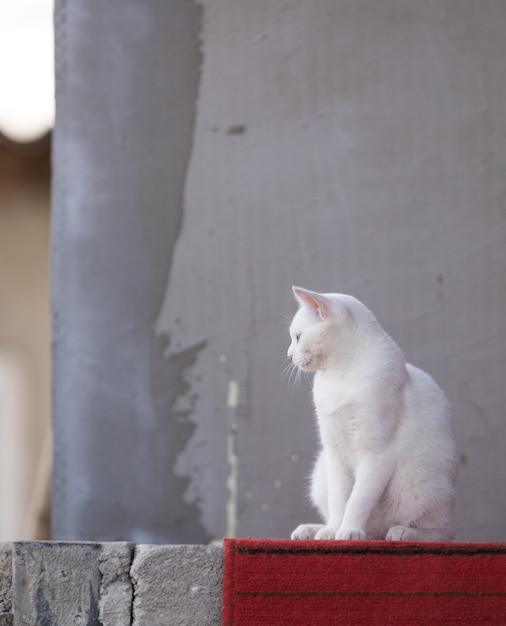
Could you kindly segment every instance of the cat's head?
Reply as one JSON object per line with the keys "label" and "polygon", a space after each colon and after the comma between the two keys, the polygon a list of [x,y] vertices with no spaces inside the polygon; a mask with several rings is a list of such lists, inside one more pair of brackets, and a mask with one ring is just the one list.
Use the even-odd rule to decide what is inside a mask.
{"label": "cat's head", "polygon": [[323,294],[296,287],[292,289],[300,307],[293,319],[290,326],[290,333],[291,341],[287,354],[294,364],[302,370],[311,371],[323,370],[336,365],[351,354],[357,333],[357,316],[361,314],[360,303],[352,297],[339,294]]}

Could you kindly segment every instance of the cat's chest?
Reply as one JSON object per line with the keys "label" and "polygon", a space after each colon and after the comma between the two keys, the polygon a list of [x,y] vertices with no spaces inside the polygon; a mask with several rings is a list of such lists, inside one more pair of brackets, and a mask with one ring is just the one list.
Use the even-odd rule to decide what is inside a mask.
{"label": "cat's chest", "polygon": [[333,379],[329,381],[320,379],[315,381],[313,392],[313,397],[318,419],[322,441],[324,445],[343,447],[350,451],[361,448],[367,435],[366,412],[360,400],[360,393],[354,380],[343,381]]}
{"label": "cat's chest", "polygon": [[313,399],[318,415],[331,415],[339,409],[343,407],[356,404],[361,395],[360,386],[360,381],[352,376],[347,377],[329,376],[324,376],[319,373],[314,377],[313,392]]}

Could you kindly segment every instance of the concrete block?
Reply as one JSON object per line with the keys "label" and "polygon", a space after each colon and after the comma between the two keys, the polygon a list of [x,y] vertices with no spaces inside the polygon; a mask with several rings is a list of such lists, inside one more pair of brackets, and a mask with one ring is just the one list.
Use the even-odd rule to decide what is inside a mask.
{"label": "concrete block", "polygon": [[134,544],[126,542],[103,543],[99,555],[99,568],[101,576],[99,608],[99,617],[101,626],[126,626],[131,624],[133,589],[130,577],[130,570],[133,554]]}
{"label": "concrete block", "polygon": [[172,546],[138,545],[135,550],[134,558],[130,573],[134,588],[133,617],[133,626],[194,626],[199,623],[208,626],[221,624],[222,596],[223,552],[222,546],[204,546],[190,545]]}
{"label": "concrete block", "polygon": [[100,588],[99,556],[102,544],[94,543],[36,542],[16,542],[13,563],[13,622],[14,626],[45,626],[79,624],[90,626],[100,626],[98,603]]}
{"label": "concrete block", "polygon": [[13,543],[0,543],[0,626],[10,626],[12,623],[12,559]]}

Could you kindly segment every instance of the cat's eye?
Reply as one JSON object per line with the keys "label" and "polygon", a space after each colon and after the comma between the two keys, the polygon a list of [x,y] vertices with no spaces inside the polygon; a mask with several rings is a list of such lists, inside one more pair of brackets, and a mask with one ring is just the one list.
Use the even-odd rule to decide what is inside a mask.
{"label": "cat's eye", "polygon": [[296,342],[299,343],[301,337],[301,333],[299,333],[295,335]]}

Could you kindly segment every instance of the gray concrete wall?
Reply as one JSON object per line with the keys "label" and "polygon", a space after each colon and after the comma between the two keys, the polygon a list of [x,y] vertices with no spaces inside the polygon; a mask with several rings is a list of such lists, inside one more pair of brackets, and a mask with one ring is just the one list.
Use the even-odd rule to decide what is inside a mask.
{"label": "gray concrete wall", "polygon": [[17,542],[0,544],[0,625],[6,626],[86,624],[90,626],[193,626],[197,624],[221,624],[223,557],[222,546],[168,546],[136,545],[128,543]]}
{"label": "gray concrete wall", "polygon": [[201,542],[226,535],[282,537],[311,515],[305,500],[306,477],[317,445],[307,384],[293,391],[282,377],[287,338],[285,316],[295,310],[290,284],[353,293],[372,308],[412,362],[430,371],[445,389],[454,405],[461,461],[456,514],[457,538],[464,540],[504,540],[506,525],[504,427],[506,343],[506,188],[506,5],[498,0],[425,0],[411,4],[401,0],[229,1],[120,3],[102,7],[82,0],[57,1],[57,111],[54,164],[55,459],[54,526],[58,538]]}

